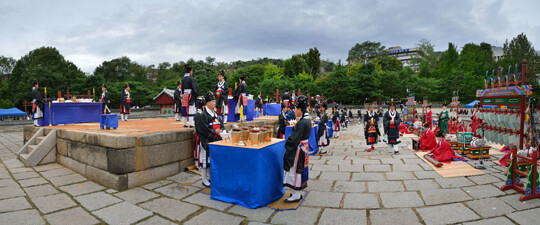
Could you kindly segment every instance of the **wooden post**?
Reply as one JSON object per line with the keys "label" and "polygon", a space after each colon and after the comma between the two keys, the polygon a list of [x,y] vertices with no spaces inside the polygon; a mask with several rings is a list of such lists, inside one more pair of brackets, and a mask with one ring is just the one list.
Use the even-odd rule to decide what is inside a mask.
{"label": "wooden post", "polygon": [[66,98],[67,96],[66,100],[71,99],[70,96],[69,90],[68,88],[67,93]]}
{"label": "wooden post", "polygon": [[500,65],[497,70],[497,85],[499,88],[503,86],[500,85],[502,85],[501,80],[502,76],[501,78],[502,74],[501,74],[502,72],[501,71],[502,69]]}
{"label": "wooden post", "polygon": [[276,98],[275,96],[276,102],[276,103],[280,103],[279,96],[279,89],[276,89],[276,95],[275,93]]}
{"label": "wooden post", "polygon": [[521,81],[522,85],[528,84],[527,83],[531,80],[527,78],[527,75],[529,72],[527,68],[527,60],[525,59],[523,59],[522,64],[521,79],[522,77]]}

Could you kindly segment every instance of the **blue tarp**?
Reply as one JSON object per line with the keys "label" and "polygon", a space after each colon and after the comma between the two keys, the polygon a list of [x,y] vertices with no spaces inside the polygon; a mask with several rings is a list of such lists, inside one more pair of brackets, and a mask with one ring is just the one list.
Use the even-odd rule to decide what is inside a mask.
{"label": "blue tarp", "polygon": [[[310,136],[308,140],[309,145],[309,149],[310,155],[314,155],[314,154],[318,153],[319,149],[318,150],[318,145],[316,140],[316,136],[318,131],[318,126],[313,126],[311,130]],[[285,130],[284,139],[287,139],[288,137],[292,132],[292,126],[287,126]]]}
{"label": "blue tarp", "polygon": [[[240,118],[240,116],[235,114],[236,101],[233,99],[228,99],[228,104],[229,102],[228,108],[229,114],[227,122],[237,122]],[[247,107],[244,107],[244,116],[246,117],[246,121],[252,121],[255,116],[255,100],[248,100],[248,104]]]}
{"label": "blue tarp", "polygon": [[279,116],[279,115],[281,112],[281,105],[279,104],[264,104],[263,107],[263,115],[270,116]]}
{"label": "blue tarp", "polygon": [[211,173],[211,199],[237,204],[252,209],[265,206],[279,199],[284,195],[285,191],[283,185],[283,158],[285,153],[284,140],[283,140],[260,149],[243,147],[227,146],[209,143],[211,165],[210,169]]}
{"label": "blue tarp", "polygon": [[[480,101],[478,100],[474,100],[474,101],[465,105],[464,107],[469,108],[474,108],[475,104],[479,103]],[[498,106],[488,105],[483,105],[483,108],[495,108]]]}
{"label": "blue tarp", "polygon": [[24,116],[28,114],[16,108],[11,108],[9,109],[0,109],[0,117],[9,116]]}
{"label": "blue tarp", "polygon": [[44,103],[44,117],[41,119],[39,121],[40,126],[49,126],[49,118],[52,125],[68,124],[81,123],[99,123],[101,116],[102,103],[96,102],[98,103],[51,103],[51,109],[49,112],[49,105]]}

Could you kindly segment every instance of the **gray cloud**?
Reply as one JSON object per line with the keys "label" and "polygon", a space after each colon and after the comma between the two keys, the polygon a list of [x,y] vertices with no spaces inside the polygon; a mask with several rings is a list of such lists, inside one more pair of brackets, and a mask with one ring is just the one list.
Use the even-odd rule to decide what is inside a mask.
{"label": "gray cloud", "polygon": [[0,2],[0,54],[17,58],[38,47],[44,46],[55,46],[68,60],[72,61],[86,72],[92,72],[101,62],[125,55],[144,65],[157,64],[164,61],[174,62],[191,58],[200,59],[210,55],[221,61],[245,60],[261,57],[288,58],[293,54],[305,52],[312,47],[318,47],[322,58],[333,60],[346,59],[348,50],[356,43],[368,40],[381,42],[388,47],[392,46],[413,47],[421,38],[427,38],[435,45],[437,50],[445,50],[449,41],[461,46],[470,42],[478,43],[482,41],[501,46],[504,41],[524,31],[534,44],[540,44],[539,14],[533,10],[540,8],[540,1],[503,1],[499,0],[463,1],[306,1],[131,1],[26,1]]}

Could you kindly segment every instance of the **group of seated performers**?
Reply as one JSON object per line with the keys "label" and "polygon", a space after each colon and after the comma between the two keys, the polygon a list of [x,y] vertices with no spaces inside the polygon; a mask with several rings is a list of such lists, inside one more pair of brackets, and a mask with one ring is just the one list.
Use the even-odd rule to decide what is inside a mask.
{"label": "group of seated performers", "polygon": [[424,123],[424,128],[426,131],[417,141],[413,139],[413,146],[415,146],[415,150],[426,151],[430,151],[429,154],[439,162],[451,162],[452,160],[461,157],[456,156],[454,150],[452,150],[450,144],[444,139],[444,135],[441,130],[434,131],[429,128],[429,123]]}

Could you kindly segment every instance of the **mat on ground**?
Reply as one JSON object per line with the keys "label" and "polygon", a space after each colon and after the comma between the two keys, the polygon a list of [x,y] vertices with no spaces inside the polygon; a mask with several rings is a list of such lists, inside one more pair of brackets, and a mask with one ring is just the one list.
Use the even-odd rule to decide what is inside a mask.
{"label": "mat on ground", "polygon": [[423,160],[433,168],[437,173],[443,177],[453,177],[466,176],[483,175],[484,173],[483,171],[476,169],[466,162],[462,161],[453,161],[449,164],[445,164],[441,167],[437,167],[432,164],[426,160],[423,156],[429,153],[425,152],[416,152],[415,154],[420,158]]}
{"label": "mat on ground", "polygon": [[[309,192],[304,191],[303,195],[303,199],[301,201],[293,203],[286,203],[285,204],[284,199],[289,198],[292,192],[291,190],[286,190],[284,195],[279,199],[267,205],[266,207],[273,209],[277,211],[295,210],[298,209],[303,202],[307,196]],[[211,195],[211,188],[207,187],[200,190],[199,192],[204,194]]]}

